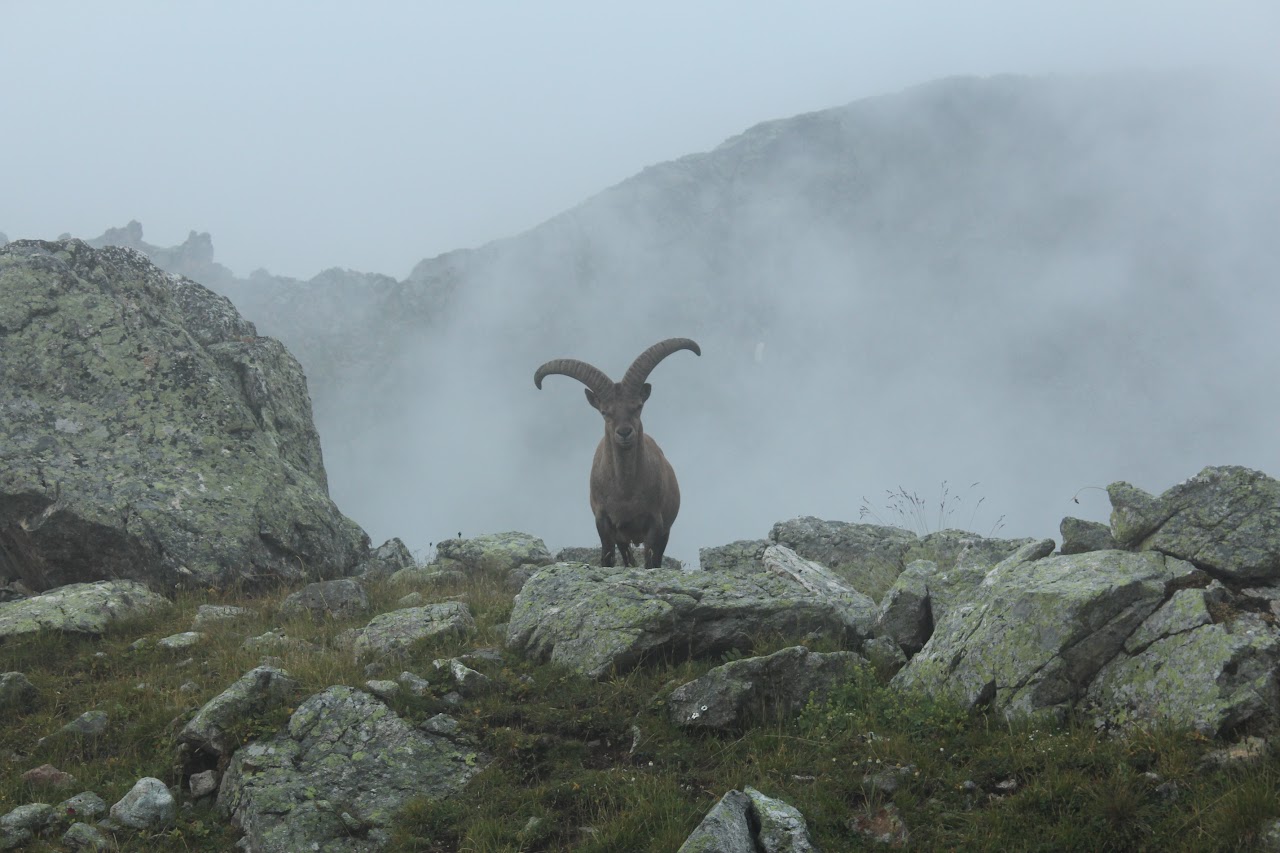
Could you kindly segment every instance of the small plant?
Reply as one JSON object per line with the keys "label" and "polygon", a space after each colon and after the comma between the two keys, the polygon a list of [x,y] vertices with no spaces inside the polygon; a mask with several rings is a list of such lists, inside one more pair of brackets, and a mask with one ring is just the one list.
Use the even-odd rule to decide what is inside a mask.
{"label": "small plant", "polygon": [[[863,497],[859,512],[859,520],[870,518],[875,524],[904,528],[921,537],[956,526],[955,517],[962,512],[966,496],[951,491],[948,481],[942,480],[937,505],[931,504],[914,491],[909,492],[901,485],[895,490],[886,490],[885,507],[887,515],[894,521],[887,521],[867,497]],[[964,530],[972,530],[985,497],[979,497],[973,504]],[[985,536],[992,538],[1003,525],[1004,516],[1000,515]],[[973,482],[966,491],[966,495],[971,495],[980,482]]]}

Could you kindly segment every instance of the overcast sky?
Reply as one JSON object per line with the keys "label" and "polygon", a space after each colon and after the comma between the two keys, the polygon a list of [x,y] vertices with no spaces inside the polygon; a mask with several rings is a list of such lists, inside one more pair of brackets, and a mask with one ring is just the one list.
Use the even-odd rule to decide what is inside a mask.
{"label": "overcast sky", "polygon": [[93,236],[136,217],[153,245],[175,245],[192,229],[212,233],[218,259],[242,276],[259,267],[304,279],[334,265],[402,277],[423,258],[521,232],[651,164],[709,148],[760,121],[828,107],[947,75],[1201,66],[1245,67],[1276,76],[1280,7],[1274,0],[1219,2],[807,2],[646,2],[623,13],[604,3],[65,2],[0,0],[0,73],[5,121],[0,136],[0,229],[10,237]]}

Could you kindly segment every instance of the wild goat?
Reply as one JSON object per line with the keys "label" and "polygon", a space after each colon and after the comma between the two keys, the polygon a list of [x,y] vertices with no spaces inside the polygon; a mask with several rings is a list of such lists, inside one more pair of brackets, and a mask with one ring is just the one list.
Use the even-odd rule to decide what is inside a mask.
{"label": "wild goat", "polygon": [[670,338],[648,348],[632,364],[618,384],[596,367],[574,359],[558,359],[545,363],[535,372],[535,385],[541,390],[543,377],[553,374],[567,375],[584,383],[587,401],[603,415],[606,433],[597,447],[590,477],[590,502],[601,544],[601,566],[613,566],[615,545],[620,552],[624,566],[634,566],[631,545],[643,543],[646,553],[645,568],[659,568],[680,503],[680,493],[674,471],[656,442],[644,432],[640,417],[642,409],[652,390],[646,379],[659,362],[676,351],[689,350],[700,356],[699,344],[688,338]]}

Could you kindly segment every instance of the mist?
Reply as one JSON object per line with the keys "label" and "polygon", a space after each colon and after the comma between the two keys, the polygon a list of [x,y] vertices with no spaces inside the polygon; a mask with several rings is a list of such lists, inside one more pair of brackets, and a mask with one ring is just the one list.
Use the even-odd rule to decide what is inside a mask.
{"label": "mist", "polygon": [[[698,548],[766,534],[774,522],[798,515],[904,524],[889,494],[902,489],[926,501],[927,523],[1004,536],[1054,536],[1064,514],[1105,521],[1110,506],[1100,487],[1120,479],[1157,492],[1211,464],[1242,464],[1280,475],[1274,396],[1280,365],[1274,281],[1280,269],[1280,134],[1271,6],[1174,4],[1022,6],[988,3],[955,14],[945,3],[900,14],[815,4],[811,17],[755,6],[656,7],[626,21],[585,4],[536,13],[387,6],[361,18],[324,5],[311,15],[237,6],[191,13],[140,5],[134,14],[77,13],[51,42],[47,7],[17,4],[10,31],[26,34],[0,62],[8,78],[32,81],[14,93],[16,113],[41,117],[35,132],[0,141],[12,166],[0,218],[9,238],[93,235],[138,217],[154,245],[178,244],[191,228],[212,232],[218,255],[240,278],[205,282],[229,295],[263,333],[280,336],[307,368],[333,496],[377,541],[397,535],[419,551],[446,537],[522,529],[558,546],[594,544],[586,481],[603,423],[573,379],[552,376],[537,391],[532,371],[552,357],[582,358],[618,378],[638,352],[663,337],[693,336],[704,354],[676,353],[655,369],[643,421],[679,474],[684,501],[667,553],[694,562]],[[390,274],[390,279],[347,281],[329,266]],[[959,502],[938,513],[943,485]]]}

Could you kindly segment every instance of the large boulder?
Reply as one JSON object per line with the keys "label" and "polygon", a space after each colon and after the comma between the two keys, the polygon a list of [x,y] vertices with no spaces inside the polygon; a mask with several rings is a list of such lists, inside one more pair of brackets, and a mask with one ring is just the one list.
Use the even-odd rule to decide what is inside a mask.
{"label": "large boulder", "polygon": [[1238,466],[1206,467],[1199,474],[1167,490],[1157,498],[1121,481],[1107,487],[1112,504],[1111,523],[1114,539],[1126,548],[1157,551],[1192,563],[1223,579],[1269,583],[1280,581],[1280,482],[1258,471]]}
{"label": "large boulder", "polygon": [[1273,620],[1246,608],[1249,599],[1233,594],[1216,582],[1207,587],[1178,590],[1126,640],[1121,651],[1098,673],[1087,694],[1105,723],[1122,724],[1127,721],[1165,720],[1194,728],[1209,736],[1223,736],[1248,723],[1273,723],[1280,708],[1280,637]]}
{"label": "large boulder", "polygon": [[[663,569],[603,568],[577,563],[559,563],[544,568],[530,578],[516,598],[508,624],[507,644],[540,660],[550,660],[595,678],[632,668],[651,655],[706,657],[749,646],[752,637],[763,635],[801,636],[811,634],[842,636],[857,634],[847,603],[815,595],[792,578],[760,570],[750,574],[708,572],[688,573]],[[861,623],[869,627],[875,616],[873,604]]]}
{"label": "large boulder", "polygon": [[352,648],[357,659],[396,657],[408,651],[414,643],[428,638],[450,634],[465,635],[475,631],[475,621],[467,605],[456,600],[439,603],[399,609],[378,615],[364,627],[353,631],[349,635]]}
{"label": "large boulder", "polygon": [[168,600],[135,581],[102,581],[94,583],[72,584],[26,599],[0,603],[0,639],[43,631],[56,631],[79,634],[101,635],[112,622],[150,615],[171,606]]}
{"label": "large boulder", "polygon": [[416,730],[375,697],[349,687],[336,686],[311,696],[296,709],[285,730],[267,740],[249,744],[234,753],[218,794],[217,806],[244,833],[246,849],[262,853],[292,853],[303,850],[323,850],[335,853],[359,853],[383,849],[391,839],[387,828],[396,812],[411,798],[439,799],[457,791],[489,762],[487,756],[439,735]]}
{"label": "large boulder", "polygon": [[0,248],[0,386],[6,390],[0,401],[0,583],[15,575],[35,590],[106,578],[139,579],[156,588],[221,586],[246,580],[328,578],[349,574],[369,553],[368,536],[331,502],[305,379],[297,362],[276,340],[259,336],[226,299],[189,280],[164,273],[135,250],[116,248],[94,249],[81,241],[23,241]]}
{"label": "large boulder", "polygon": [[822,564],[846,579],[858,591],[878,601],[904,567],[904,557],[911,548],[917,545],[917,537],[909,531],[889,526],[823,520],[812,517],[800,517],[775,524],[769,534],[770,541],[792,549],[803,558]]}
{"label": "large boulder", "polygon": [[1059,715],[1083,695],[1096,674],[1116,655],[1139,625],[1165,602],[1175,586],[1198,573],[1190,564],[1154,553],[1104,551],[1065,556],[1044,556],[1054,545],[1048,540],[1025,547],[989,571],[981,584],[937,621],[929,643],[894,677],[894,683],[933,692],[948,692],[970,706],[989,705],[1010,716],[1046,711]]}

